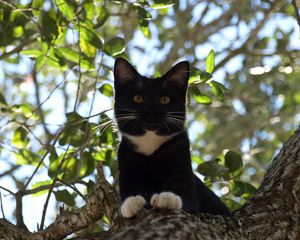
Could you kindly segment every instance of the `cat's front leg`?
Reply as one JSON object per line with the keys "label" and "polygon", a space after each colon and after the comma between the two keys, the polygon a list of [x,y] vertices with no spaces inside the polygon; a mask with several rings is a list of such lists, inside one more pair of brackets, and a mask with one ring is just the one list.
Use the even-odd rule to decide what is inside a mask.
{"label": "cat's front leg", "polygon": [[152,195],[150,202],[151,206],[154,207],[172,209],[181,209],[182,207],[182,202],[181,198],[177,195],[171,192],[161,192],[160,194],[156,194]]}
{"label": "cat's front leg", "polygon": [[136,215],[144,206],[146,204],[146,200],[140,195],[135,195],[137,196],[132,196],[127,198],[123,203],[121,207],[121,212],[122,216],[126,218],[130,218]]}

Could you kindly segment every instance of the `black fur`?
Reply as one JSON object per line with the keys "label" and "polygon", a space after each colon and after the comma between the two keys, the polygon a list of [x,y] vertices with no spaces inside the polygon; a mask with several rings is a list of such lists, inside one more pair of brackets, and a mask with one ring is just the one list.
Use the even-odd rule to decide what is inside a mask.
{"label": "black fur", "polygon": [[[148,204],[153,193],[172,192],[181,197],[183,204],[183,210],[192,213],[202,212],[207,213],[225,215],[230,215],[230,211],[211,190],[204,185],[199,178],[194,175],[192,170],[188,136],[184,128],[186,96],[187,87],[189,75],[189,62],[181,62],[176,65],[168,72],[160,78],[149,78],[141,76],[126,60],[120,58],[116,60],[114,72],[115,80],[115,115],[119,129],[123,135],[118,151],[118,157],[120,176],[119,181],[121,198],[123,201],[128,197],[138,195],[142,195],[146,200]],[[147,130],[155,130],[158,135],[165,136],[174,135],[171,139],[163,143],[158,149],[148,156],[138,152],[130,140],[124,135],[128,134],[136,136],[142,136]],[[144,99],[144,103],[137,103],[133,101],[134,94],[140,94]],[[168,96],[170,100],[169,104],[161,104],[159,100],[161,96]],[[170,114],[178,120],[169,121]],[[130,119],[126,118],[127,115],[135,116]]]}

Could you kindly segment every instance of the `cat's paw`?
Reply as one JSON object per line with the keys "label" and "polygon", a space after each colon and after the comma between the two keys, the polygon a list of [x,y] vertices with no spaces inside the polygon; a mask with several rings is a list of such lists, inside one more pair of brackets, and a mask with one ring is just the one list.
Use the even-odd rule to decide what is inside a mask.
{"label": "cat's paw", "polygon": [[137,196],[133,196],[126,199],[123,203],[121,207],[121,212],[122,216],[126,218],[130,218],[136,215],[143,207],[146,203],[146,201],[142,196],[138,195]]}
{"label": "cat's paw", "polygon": [[151,206],[160,208],[175,209],[181,209],[182,207],[182,202],[181,198],[177,195],[171,192],[163,192],[161,193],[152,195],[150,202]]}

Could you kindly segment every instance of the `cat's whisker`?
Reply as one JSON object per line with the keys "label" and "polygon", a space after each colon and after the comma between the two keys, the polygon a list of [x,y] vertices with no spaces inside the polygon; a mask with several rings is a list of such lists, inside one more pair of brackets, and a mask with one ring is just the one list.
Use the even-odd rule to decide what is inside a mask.
{"label": "cat's whisker", "polygon": [[171,117],[183,120],[185,120],[185,116],[183,116],[172,114],[167,114],[166,117]]}
{"label": "cat's whisker", "polygon": [[114,125],[113,121],[112,120],[108,120],[110,121],[100,124],[94,128],[96,131],[96,132],[100,131],[98,132],[104,133],[109,127]]}
{"label": "cat's whisker", "polygon": [[183,123],[185,122],[181,119],[180,119],[173,117],[169,117],[166,119],[172,120],[178,122]]}
{"label": "cat's whisker", "polygon": [[118,121],[123,120],[132,120],[137,119],[137,116],[123,116],[119,117],[116,117],[117,122]]}
{"label": "cat's whisker", "polygon": [[102,127],[108,125],[106,124],[111,124],[112,122],[112,120],[110,120],[105,122],[104,122],[94,127],[94,129],[98,129]]}
{"label": "cat's whisker", "polygon": [[102,129],[98,130],[101,131],[99,132],[103,134],[104,133],[112,126],[112,124],[109,124],[105,125]]}
{"label": "cat's whisker", "polygon": [[119,122],[118,120],[118,125],[119,127],[123,127],[129,123],[131,122],[127,120],[128,121],[124,120],[120,120]]}
{"label": "cat's whisker", "polygon": [[167,114],[169,113],[172,114],[174,113],[177,114],[175,113],[180,114],[184,114],[187,112],[183,111],[168,111]]}
{"label": "cat's whisker", "polygon": [[136,113],[138,111],[134,110],[125,108],[115,108],[115,110],[123,111],[134,112]]}
{"label": "cat's whisker", "polygon": [[168,133],[170,131],[169,124],[168,126],[167,122],[163,122],[163,126],[166,126]]}
{"label": "cat's whisker", "polygon": [[182,121],[182,120],[171,117],[169,117],[166,119],[166,123],[167,122],[175,126],[175,127],[182,128],[183,124],[184,126],[184,121]]}

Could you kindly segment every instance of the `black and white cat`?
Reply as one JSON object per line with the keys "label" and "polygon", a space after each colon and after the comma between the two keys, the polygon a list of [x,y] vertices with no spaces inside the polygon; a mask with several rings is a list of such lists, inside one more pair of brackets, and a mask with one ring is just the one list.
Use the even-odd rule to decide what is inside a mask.
{"label": "black and white cat", "polygon": [[120,192],[122,201],[121,212],[124,217],[129,218],[135,215],[144,207],[153,207],[175,209],[182,209],[187,212],[192,213],[202,212],[211,214],[230,215],[230,212],[220,199],[195,176],[192,170],[188,136],[184,128],[186,109],[186,94],[189,76],[189,63],[185,61],[179,63],[173,67],[166,74],[159,78],[149,78],[142,76],[124,59],[118,58],[115,63],[114,71],[115,85],[115,116],[122,138],[118,151],[119,177]]}

